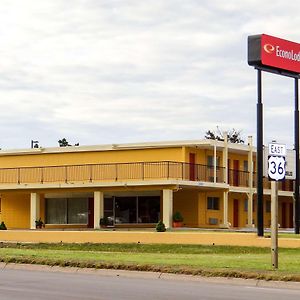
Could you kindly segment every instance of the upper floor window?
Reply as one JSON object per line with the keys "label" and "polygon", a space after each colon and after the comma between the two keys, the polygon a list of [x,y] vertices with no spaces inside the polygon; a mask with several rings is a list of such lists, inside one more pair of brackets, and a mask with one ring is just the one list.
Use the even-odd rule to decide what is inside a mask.
{"label": "upper floor window", "polygon": [[219,210],[219,197],[207,197],[207,209],[210,210]]}
{"label": "upper floor window", "polygon": [[249,171],[248,166],[248,161],[246,160],[244,160],[244,171],[247,172]]}
{"label": "upper floor window", "polygon": [[[214,156],[208,155],[207,158],[207,166],[212,168],[214,165]],[[217,157],[216,160],[216,166],[219,166],[220,164],[220,157]]]}

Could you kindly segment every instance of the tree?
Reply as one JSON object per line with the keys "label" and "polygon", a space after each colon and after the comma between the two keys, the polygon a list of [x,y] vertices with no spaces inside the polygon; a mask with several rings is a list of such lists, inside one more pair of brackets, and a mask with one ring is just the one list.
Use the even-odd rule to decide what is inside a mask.
{"label": "tree", "polygon": [[60,140],[58,140],[59,147],[64,147],[71,146],[67,140],[65,139],[67,138],[63,138]]}
{"label": "tree", "polygon": [[[245,142],[244,141],[241,136],[241,130],[239,131],[233,128],[233,129],[227,132],[227,138],[230,143],[236,143],[240,144]],[[205,136],[206,139],[211,139],[220,141],[224,141],[224,138],[223,133],[219,128],[217,125],[217,131],[214,131],[210,130],[206,131]]]}
{"label": "tree", "polygon": [[[73,146],[70,144],[69,143],[66,139],[67,138],[63,138],[60,140],[58,140],[59,147],[62,147]],[[79,143],[75,143],[77,144],[74,144],[74,146],[79,146]]]}

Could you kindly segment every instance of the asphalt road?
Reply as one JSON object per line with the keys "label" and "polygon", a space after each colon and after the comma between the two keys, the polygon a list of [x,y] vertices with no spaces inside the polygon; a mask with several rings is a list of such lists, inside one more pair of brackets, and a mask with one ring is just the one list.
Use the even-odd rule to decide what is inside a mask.
{"label": "asphalt road", "polygon": [[5,300],[20,299],[24,300],[65,299],[103,299],[108,300],[121,299],[136,300],[134,299],[151,300],[170,299],[174,300],[193,299],[220,299],[225,300],[262,299],[266,300],[270,299],[274,300],[285,299],[299,299],[300,295],[300,290],[278,288],[274,287],[259,287],[241,284],[230,284],[211,282],[205,280],[173,279],[151,278],[141,274],[141,279],[139,275],[130,276],[105,273],[99,274],[93,274],[89,271],[76,273],[72,271],[65,272],[41,271],[21,269],[6,269],[0,269],[0,299]]}

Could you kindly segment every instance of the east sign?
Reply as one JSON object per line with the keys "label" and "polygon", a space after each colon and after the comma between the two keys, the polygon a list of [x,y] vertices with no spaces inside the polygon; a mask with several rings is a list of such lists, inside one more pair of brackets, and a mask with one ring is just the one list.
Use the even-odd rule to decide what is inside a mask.
{"label": "east sign", "polygon": [[284,70],[293,73],[300,74],[300,44],[279,38],[264,34],[254,35],[248,37],[248,64],[253,66],[264,67],[268,67],[272,69],[280,70]]}

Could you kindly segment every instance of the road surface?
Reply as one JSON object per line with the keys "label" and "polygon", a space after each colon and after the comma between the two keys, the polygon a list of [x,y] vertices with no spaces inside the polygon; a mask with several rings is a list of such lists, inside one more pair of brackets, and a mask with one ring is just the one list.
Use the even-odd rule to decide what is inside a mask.
{"label": "road surface", "polygon": [[134,300],[138,299],[147,300],[157,300],[170,299],[175,300],[212,299],[216,300],[220,299],[225,300],[262,299],[266,300],[293,299],[299,300],[300,294],[300,289],[291,289],[271,287],[257,287],[254,285],[247,285],[247,281],[237,284],[203,280],[177,279],[167,279],[140,274],[133,276],[115,272],[100,273],[82,270],[78,272],[70,270],[63,271],[35,270],[28,270],[29,267],[21,269],[8,268],[0,268],[0,300],[7,300],[19,299],[26,300],[62,299],[83,300],[96,299],[115,300]]}

